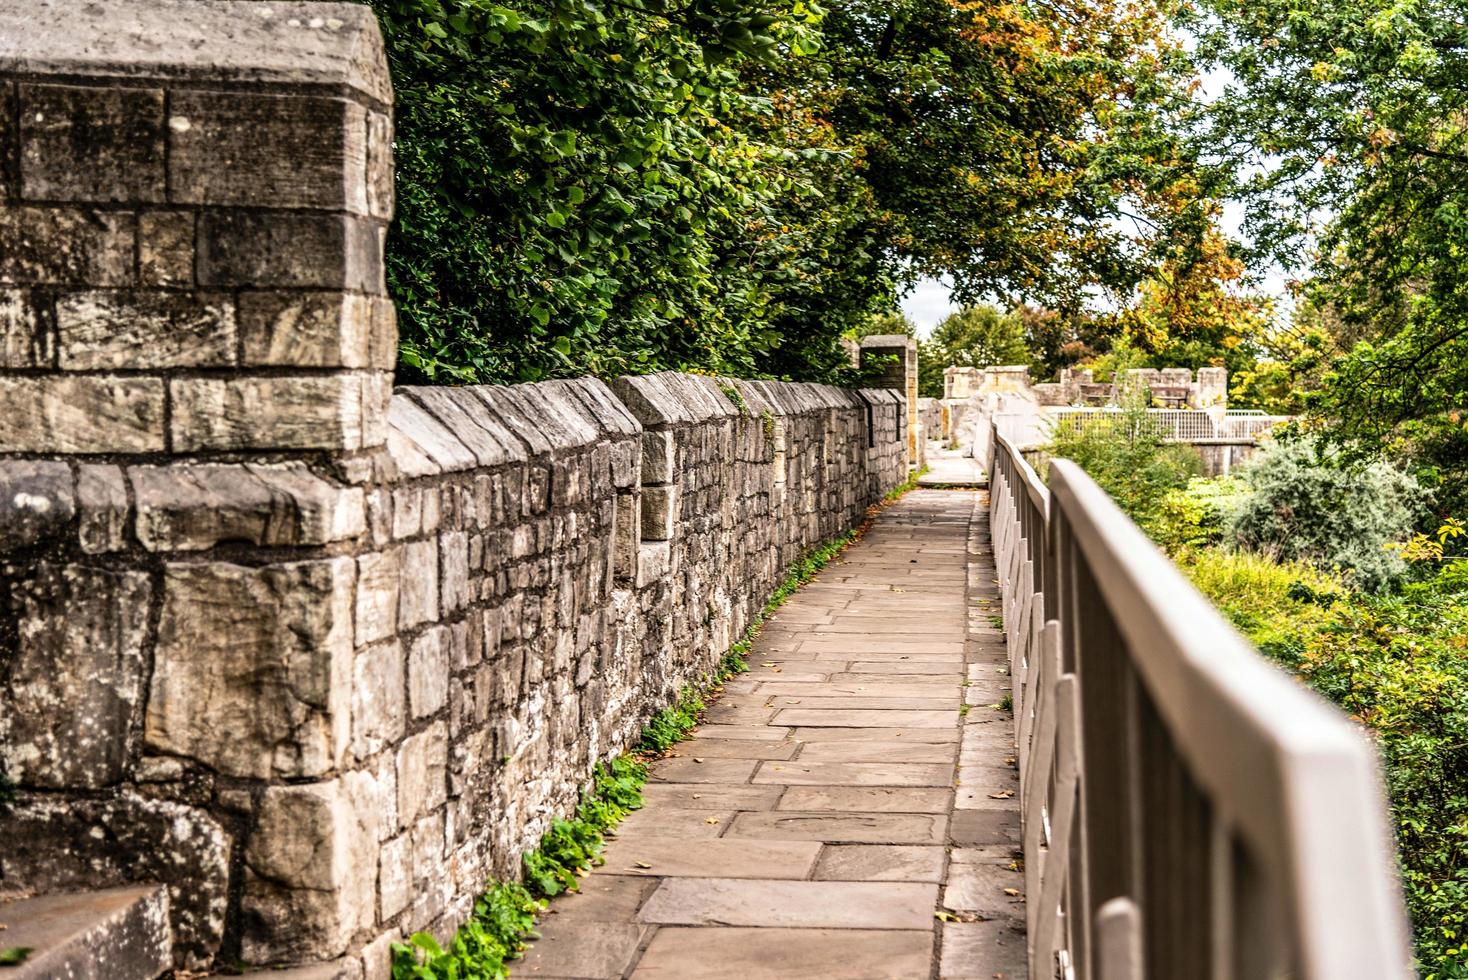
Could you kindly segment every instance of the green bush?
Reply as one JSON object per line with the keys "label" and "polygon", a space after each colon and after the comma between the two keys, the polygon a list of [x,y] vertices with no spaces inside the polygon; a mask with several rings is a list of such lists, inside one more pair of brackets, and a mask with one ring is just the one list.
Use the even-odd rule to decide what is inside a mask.
{"label": "green bush", "polygon": [[1302,438],[1270,444],[1239,474],[1251,492],[1230,512],[1229,539],[1233,544],[1291,561],[1304,560],[1346,575],[1364,589],[1377,592],[1399,579],[1406,568],[1402,558],[1387,548],[1388,543],[1407,537],[1427,506],[1428,494],[1413,477],[1383,462],[1348,466],[1331,450],[1321,450]]}
{"label": "green bush", "polygon": [[1190,554],[1185,568],[1195,583],[1265,654],[1291,670],[1369,729],[1381,751],[1418,959],[1428,980],[1468,977],[1468,654],[1468,562],[1451,562],[1429,581],[1405,585],[1397,595],[1377,596],[1350,590],[1344,581],[1301,564],[1281,563],[1262,555],[1211,550]]}
{"label": "green bush", "polygon": [[1225,540],[1231,512],[1247,493],[1247,486],[1235,477],[1193,478],[1185,487],[1168,490],[1161,499],[1151,530],[1153,538],[1170,553],[1218,545]]}
{"label": "green bush", "polygon": [[1159,425],[1139,403],[1118,412],[1098,413],[1058,426],[1046,451],[1050,457],[1068,459],[1080,466],[1111,496],[1129,516],[1151,534],[1164,520],[1164,503],[1171,493],[1183,489],[1202,469],[1201,457],[1189,446],[1165,442]]}
{"label": "green bush", "polygon": [[395,88],[398,216],[387,243],[387,279],[400,314],[401,364],[407,377],[452,383],[532,380],[576,374],[642,373],[667,368],[696,368],[745,376],[776,365],[804,376],[827,377],[842,363],[839,334],[893,296],[889,256],[877,254],[843,202],[857,179],[848,154],[820,145],[821,131],[806,132],[740,81],[748,64],[814,51],[819,8],[793,0],[697,0],[688,4],[636,3],[588,4],[573,0],[370,0],[383,28]]}

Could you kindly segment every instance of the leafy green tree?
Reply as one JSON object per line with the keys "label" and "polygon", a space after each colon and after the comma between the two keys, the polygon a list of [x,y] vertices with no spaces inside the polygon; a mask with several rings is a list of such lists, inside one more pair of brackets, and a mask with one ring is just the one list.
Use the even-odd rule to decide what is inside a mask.
{"label": "leafy green tree", "polygon": [[[373,0],[384,28],[397,96],[398,217],[388,245],[389,282],[401,312],[402,364],[415,376],[452,381],[519,380],[579,372],[616,373],[685,366],[750,373],[756,357],[776,344],[771,306],[793,252],[808,263],[820,252],[822,229],[787,227],[779,212],[819,194],[808,178],[802,185],[785,146],[765,140],[752,120],[771,114],[769,102],[740,91],[736,66],[743,60],[801,54],[813,49],[817,10],[798,0],[590,5],[576,0]],[[833,334],[817,357],[834,364],[837,345]]]}
{"label": "leafy green tree", "polygon": [[1121,411],[1080,418],[1056,427],[1046,452],[1050,457],[1069,459],[1088,473],[1140,527],[1156,536],[1155,528],[1167,525],[1171,518],[1166,507],[1170,495],[1187,487],[1189,480],[1202,473],[1202,459],[1191,446],[1166,442],[1161,427],[1148,413],[1141,399],[1134,399]]}
{"label": "leafy green tree", "polygon": [[[397,95],[398,219],[389,238],[388,279],[400,313],[405,375],[447,381],[527,380],[564,374],[637,372],[676,367],[800,378],[835,378],[844,370],[839,337],[893,304],[901,286],[923,272],[953,269],[962,295],[1008,290],[1079,303],[1090,286],[1135,282],[1169,226],[1187,224],[1189,165],[1166,130],[1182,79],[1176,46],[1165,36],[1162,0],[1131,4],[1067,1],[1061,18],[1051,5],[988,5],[937,0],[863,0],[825,10],[807,0],[711,0],[592,4],[574,0],[370,0],[383,23]],[[1123,232],[1124,215],[1144,213],[1146,234]]]}
{"label": "leafy green tree", "polygon": [[1235,192],[1248,203],[1246,227],[1257,255],[1268,255],[1309,276],[1311,301],[1328,310],[1344,352],[1324,374],[1313,408],[1334,423],[1333,436],[1342,443],[1368,452],[1393,441],[1428,466],[1441,469],[1462,464],[1461,439],[1442,437],[1453,427],[1448,416],[1468,403],[1468,173],[1468,43],[1461,6],[1449,3],[1380,4],[1353,0],[1205,0],[1194,28],[1204,63],[1222,67],[1232,80],[1200,117],[1198,144],[1208,163],[1235,176]]}
{"label": "leafy green tree", "polygon": [[1091,286],[1130,289],[1176,232],[1191,231],[1199,220],[1197,176],[1173,135],[1172,114],[1183,107],[1189,67],[1168,31],[1169,6],[1164,2],[1119,3],[1112,0],[994,3],[983,0],[838,0],[829,4],[822,26],[823,48],[815,57],[775,65],[776,83],[811,91],[833,130],[854,150],[889,250],[903,258],[903,274],[949,276],[960,302],[972,303],[993,295],[1021,295],[1060,309],[1081,309]]}

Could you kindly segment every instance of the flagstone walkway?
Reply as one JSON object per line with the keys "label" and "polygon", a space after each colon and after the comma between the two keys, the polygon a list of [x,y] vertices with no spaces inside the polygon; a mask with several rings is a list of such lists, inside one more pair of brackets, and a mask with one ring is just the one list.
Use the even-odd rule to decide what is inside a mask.
{"label": "flagstone walkway", "polygon": [[916,490],[882,512],[864,538],[782,606],[755,642],[750,672],[730,682],[695,736],[653,767],[644,809],[627,818],[606,850],[606,864],[583,881],[582,892],[555,901],[516,976],[650,980],[796,980],[1024,978],[1023,896],[1011,717],[995,706],[1009,689],[1002,636],[989,623],[997,603],[984,492]]}

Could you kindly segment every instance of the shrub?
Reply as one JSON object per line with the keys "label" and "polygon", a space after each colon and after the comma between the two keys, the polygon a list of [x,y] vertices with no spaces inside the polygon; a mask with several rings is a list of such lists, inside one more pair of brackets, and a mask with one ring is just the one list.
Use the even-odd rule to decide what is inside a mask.
{"label": "shrub", "polygon": [[1164,442],[1160,427],[1139,403],[1118,412],[1100,413],[1057,428],[1046,451],[1052,457],[1069,459],[1087,472],[1135,521],[1151,534],[1162,519],[1163,503],[1169,493],[1181,489],[1201,473],[1201,457],[1189,446]]}
{"label": "shrub", "polygon": [[1468,562],[1450,562],[1432,580],[1405,585],[1399,594],[1381,597],[1348,590],[1344,581],[1301,564],[1279,563],[1264,555],[1212,551],[1194,553],[1186,569],[1195,583],[1268,656],[1292,670],[1370,730],[1382,754],[1404,884],[1419,959],[1427,980],[1468,977],[1468,656]]}
{"label": "shrub", "polygon": [[1251,491],[1230,514],[1229,538],[1240,546],[1291,561],[1304,560],[1347,575],[1364,589],[1376,592],[1400,578],[1406,564],[1386,546],[1408,535],[1424,509],[1428,494],[1414,478],[1385,463],[1346,466],[1333,451],[1319,449],[1303,438],[1270,444],[1240,475]]}
{"label": "shrub", "polygon": [[1185,487],[1168,490],[1162,497],[1151,531],[1154,540],[1173,555],[1189,549],[1205,548],[1223,543],[1227,532],[1230,514],[1247,492],[1247,486],[1235,477],[1193,478]]}

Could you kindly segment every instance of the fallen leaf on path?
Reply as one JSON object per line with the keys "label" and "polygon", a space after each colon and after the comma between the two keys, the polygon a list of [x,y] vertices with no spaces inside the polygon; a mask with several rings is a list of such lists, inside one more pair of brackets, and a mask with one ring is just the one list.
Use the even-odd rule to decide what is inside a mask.
{"label": "fallen leaf on path", "polygon": [[650,864],[643,862],[639,861],[634,863],[636,867],[642,869],[649,869],[652,867]]}
{"label": "fallen leaf on path", "polygon": [[716,825],[720,822],[719,818],[715,817],[706,818],[705,823],[711,825]]}
{"label": "fallen leaf on path", "polygon": [[705,759],[696,757],[692,761],[697,764],[702,764]]}
{"label": "fallen leaf on path", "polygon": [[1015,888],[1006,888],[1003,890],[1005,895],[1013,897],[1018,896],[1021,892]]}
{"label": "fallen leaf on path", "polygon": [[989,797],[995,799],[1005,799],[1012,798],[1014,794],[1013,790],[1003,790],[989,794]]}

